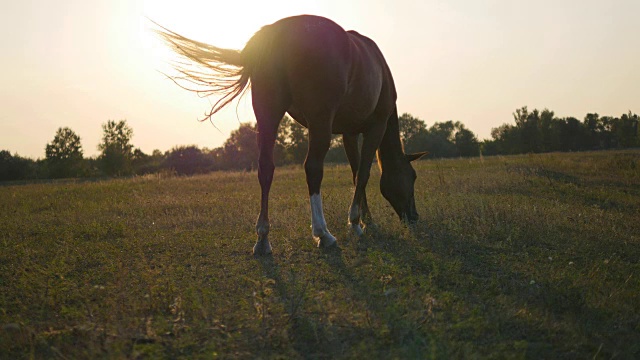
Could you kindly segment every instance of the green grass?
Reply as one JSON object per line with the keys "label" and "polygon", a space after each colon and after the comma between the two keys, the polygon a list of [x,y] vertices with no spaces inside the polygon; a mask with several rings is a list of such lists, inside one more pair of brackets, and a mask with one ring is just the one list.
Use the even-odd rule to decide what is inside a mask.
{"label": "green grass", "polygon": [[58,183],[0,187],[0,358],[133,358],[138,359],[193,358],[525,358],[628,359],[640,357],[640,151],[556,154],[427,161],[417,162],[416,204],[422,220],[411,228],[403,226],[378,191],[379,172],[374,167],[368,193],[375,222],[361,239],[348,233],[347,214],[352,192],[350,171],[344,166],[327,166],[322,190],[327,221],[341,247],[324,251],[314,247],[310,235],[310,216],[304,172],[301,168],[277,168],[270,202],[272,257],[254,258],[250,252],[255,241],[254,224],[259,208],[259,188],[256,173],[221,173],[185,178],[146,177],[88,183]]}

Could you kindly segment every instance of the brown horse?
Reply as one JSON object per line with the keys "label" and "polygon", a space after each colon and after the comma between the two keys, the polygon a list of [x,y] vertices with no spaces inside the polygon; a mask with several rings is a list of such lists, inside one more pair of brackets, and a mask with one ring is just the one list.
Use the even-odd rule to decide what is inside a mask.
{"label": "brown horse", "polygon": [[[185,80],[197,86],[191,89],[205,96],[213,94],[223,95],[207,115],[208,118],[242,93],[251,83],[253,108],[257,120],[259,155],[258,176],[262,191],[261,207],[256,226],[258,240],[253,249],[254,254],[266,254],[272,252],[268,237],[269,230],[268,199],[274,172],[273,150],[280,121],[286,113],[309,130],[309,147],[304,165],[311,205],[312,236],[319,247],[333,246],[337,239],[329,232],[323,213],[320,189],[323,176],[323,162],[329,148],[332,134],[343,134],[345,150],[352,170],[355,191],[349,213],[349,223],[356,234],[362,235],[362,220],[370,217],[366,199],[365,188],[370,175],[370,167],[376,152],[381,170],[380,190],[402,220],[412,222],[418,219],[414,197],[414,183],[417,175],[410,163],[426,153],[405,154],[400,137],[396,104],[397,94],[390,70],[380,50],[372,40],[354,31],[346,31],[331,20],[317,16],[303,15],[283,19],[264,27],[255,34],[241,51],[220,48],[186,38],[164,28],[157,32],[184,59],[175,68],[182,74],[171,78],[179,84]],[[358,151],[357,136],[363,134],[362,151]]]}

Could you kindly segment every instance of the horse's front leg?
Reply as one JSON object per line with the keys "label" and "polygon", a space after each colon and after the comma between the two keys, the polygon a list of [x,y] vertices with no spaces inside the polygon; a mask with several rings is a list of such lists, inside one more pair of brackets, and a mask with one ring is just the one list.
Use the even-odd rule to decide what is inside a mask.
{"label": "horse's front leg", "polygon": [[321,126],[314,126],[315,124],[309,123],[309,147],[306,159],[304,164],[310,199],[312,230],[312,236],[318,247],[328,247],[336,244],[336,239],[328,230],[323,211],[322,200],[320,189],[323,176],[323,162],[330,145],[331,137],[331,130],[326,126],[331,122],[327,122],[325,118],[318,122]]}
{"label": "horse's front leg", "polygon": [[[359,236],[363,235],[363,231],[361,226],[362,220],[371,221],[371,217],[366,198],[366,188],[370,175],[370,168],[377,149],[384,134],[386,127],[386,121],[371,128],[368,132],[363,134],[363,142],[358,165],[356,172],[352,163],[353,152],[357,152],[357,137],[348,140],[344,136],[344,143],[354,176],[355,191],[349,213],[349,223],[354,233]],[[349,155],[350,151],[352,155]]]}
{"label": "horse's front leg", "polygon": [[[358,134],[343,134],[343,142],[346,155],[352,171],[352,179],[354,187],[357,185],[357,176],[360,163],[360,152],[358,148]],[[349,224],[355,234],[359,236],[363,235],[363,229],[367,224],[372,222],[371,214],[367,204],[366,191],[363,191],[358,209],[359,213],[356,220],[355,214],[349,216]],[[351,219],[352,219],[359,222],[352,222]]]}

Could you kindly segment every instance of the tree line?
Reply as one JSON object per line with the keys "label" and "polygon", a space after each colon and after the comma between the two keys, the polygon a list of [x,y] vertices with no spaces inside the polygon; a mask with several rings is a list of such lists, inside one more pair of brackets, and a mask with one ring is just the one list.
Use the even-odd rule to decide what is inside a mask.
{"label": "tree line", "polygon": [[[190,175],[221,170],[252,170],[257,168],[258,151],[255,124],[244,123],[234,130],[222,146],[214,149],[201,148],[195,145],[177,146],[165,152],[156,149],[148,155],[131,143],[133,131],[125,120],[116,121],[110,120],[102,124],[103,136],[98,148],[100,154],[95,157],[85,157],[79,136],[67,126],[57,129],[52,141],[45,146],[45,159],[34,160],[15,155],[6,150],[0,150],[0,181],[15,180],[142,175],[163,172],[181,175]],[[506,123],[491,130],[491,139],[480,141],[474,133],[458,121],[436,122],[430,127],[422,120],[407,113],[402,114],[399,119],[401,137],[407,152],[429,151],[431,158],[464,157],[487,155],[533,153],[559,151],[576,151],[636,147],[640,146],[639,116],[630,112],[619,117],[601,116],[595,113],[588,113],[582,121],[572,117],[558,118],[548,109],[531,111],[525,106],[513,112],[514,123]],[[274,152],[276,165],[303,164],[308,145],[307,129],[285,115],[280,126]],[[347,160],[343,149],[341,136],[334,136],[325,161],[345,164]]]}
{"label": "tree line", "polygon": [[588,113],[581,121],[574,117],[557,118],[552,110],[545,109],[541,111],[535,109],[530,112],[526,106],[516,110],[513,114],[515,124],[505,124],[491,130],[492,140],[483,143],[483,152],[487,154],[508,154],[531,153],[562,151],[579,151],[637,147],[640,146],[639,117],[630,111],[618,117],[602,116],[596,113]]}

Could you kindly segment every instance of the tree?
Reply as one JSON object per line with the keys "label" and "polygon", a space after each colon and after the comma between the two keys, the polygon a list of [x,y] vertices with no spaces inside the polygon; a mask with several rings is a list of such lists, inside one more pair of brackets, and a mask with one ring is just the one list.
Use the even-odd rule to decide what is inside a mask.
{"label": "tree", "polygon": [[457,121],[436,122],[428,129],[425,122],[407,113],[403,113],[399,118],[400,134],[404,144],[405,152],[410,153],[428,150],[431,156],[437,158],[444,157],[467,156],[475,156],[479,154],[480,144],[475,134],[466,128],[461,122]]}
{"label": "tree", "polygon": [[540,116],[540,112],[536,109],[529,113],[528,114],[526,105],[521,111],[516,110],[514,117],[516,124],[520,130],[521,140],[524,153],[525,152],[531,152],[536,153],[541,151],[541,147]]}
{"label": "tree", "polygon": [[[330,147],[325,157],[325,162],[330,163],[347,163],[348,161],[344,147],[343,140],[343,136],[334,134],[332,138]],[[362,140],[362,136],[358,136],[358,140],[359,148],[361,147]]]}
{"label": "tree", "polygon": [[298,164],[302,164],[306,158],[306,156],[308,149],[308,129],[304,127],[294,120],[290,120],[285,124],[289,126],[288,134],[288,138],[286,142],[285,152],[292,163]]}
{"label": "tree", "polygon": [[412,153],[426,150],[429,135],[428,132],[427,127],[424,121],[407,113],[403,113],[398,119],[399,130],[401,139],[406,153]]}
{"label": "tree", "polygon": [[[493,146],[488,146],[495,150],[495,154],[514,154],[523,152],[520,140],[520,132],[518,127],[508,124],[504,124],[500,126],[492,129],[491,134],[493,141],[492,140]],[[487,151],[486,154],[492,154],[491,152]]]}
{"label": "tree", "polygon": [[554,127],[557,120],[554,115],[554,112],[549,110],[545,108],[540,114],[539,123],[539,133],[541,138],[541,142],[540,151],[545,152],[556,151],[559,146],[559,140],[557,135],[554,131]]}
{"label": "tree", "polygon": [[75,177],[81,174],[83,158],[83,152],[81,144],[80,137],[68,127],[60,127],[57,131],[52,142],[47,144],[45,148],[46,159],[49,170],[49,175],[54,178]]}
{"label": "tree", "polygon": [[457,130],[454,136],[454,143],[457,149],[458,155],[463,157],[476,156],[479,154],[480,145],[475,134],[471,131],[465,128],[463,124],[456,122]]}
{"label": "tree", "polygon": [[133,170],[136,174],[144,174],[155,173],[161,170],[165,158],[162,152],[157,149],[153,150],[151,155],[146,154],[140,149],[138,148],[133,151],[132,162],[131,162]]}
{"label": "tree", "polygon": [[521,107],[523,108],[518,109],[512,114],[514,118],[516,125],[520,127],[524,126],[529,116],[528,107],[526,106]]}
{"label": "tree", "polygon": [[577,151],[583,149],[582,143],[584,138],[584,134],[582,124],[579,120],[573,117],[568,117],[561,120],[563,121],[560,126],[560,135],[559,133],[561,148],[562,151]]}
{"label": "tree", "polygon": [[173,148],[168,154],[165,161],[165,166],[173,170],[180,175],[190,175],[209,172],[213,167],[213,161],[214,159],[212,155],[203,151],[195,145],[189,146],[178,146]]}
{"label": "tree", "polygon": [[0,181],[19,180],[38,178],[36,162],[27,158],[23,158],[18,155],[12,155],[8,150],[0,150]]}
{"label": "tree", "polygon": [[259,153],[256,138],[257,130],[255,124],[243,123],[238,129],[233,131],[230,136],[223,145],[224,151],[224,162],[223,167],[227,169],[238,169],[251,170],[257,168],[258,157]]}
{"label": "tree", "polygon": [[291,141],[290,138],[291,137],[292,125],[295,121],[288,116],[284,115],[280,123],[278,130],[274,152],[274,160],[276,165],[281,165],[286,164],[293,163],[293,158],[288,149]]}
{"label": "tree", "polygon": [[411,139],[422,132],[426,131],[427,127],[424,121],[420,119],[415,117],[408,113],[404,113],[398,118],[399,124],[399,128],[400,136],[402,140],[405,144],[410,143]]}
{"label": "tree", "polygon": [[429,128],[427,138],[425,139],[426,149],[433,157],[438,158],[453,157],[458,155],[456,147],[454,143],[456,126],[456,123],[450,120],[445,122],[437,122]]}
{"label": "tree", "polygon": [[624,114],[614,122],[612,131],[618,140],[618,146],[624,148],[640,146],[639,121],[638,115],[634,114],[630,111],[626,114]]}
{"label": "tree", "polygon": [[102,142],[97,146],[101,153],[100,160],[105,173],[112,176],[127,175],[132,173],[132,168],[131,163],[133,156],[133,146],[130,142],[133,135],[133,130],[127,124],[125,119],[118,122],[111,120],[102,125],[103,131],[103,135]]}
{"label": "tree", "polygon": [[603,148],[608,149],[616,146],[616,140],[612,130],[613,130],[613,125],[615,121],[615,118],[608,116],[603,116],[600,119],[599,118],[602,130],[600,136],[600,141]]}
{"label": "tree", "polygon": [[588,113],[583,120],[583,124],[585,128],[587,138],[585,142],[586,146],[590,149],[594,149],[602,147],[602,134],[604,129],[603,125],[598,113]]}

